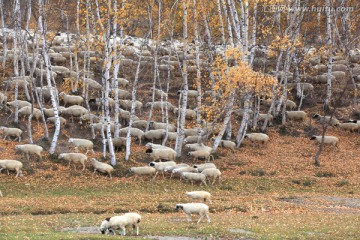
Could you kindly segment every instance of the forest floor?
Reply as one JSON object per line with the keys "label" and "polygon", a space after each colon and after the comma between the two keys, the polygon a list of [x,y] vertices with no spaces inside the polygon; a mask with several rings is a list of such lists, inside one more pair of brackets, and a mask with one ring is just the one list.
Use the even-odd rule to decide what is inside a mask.
{"label": "forest floor", "polygon": [[[219,149],[214,162],[222,172],[221,182],[210,186],[199,186],[160,176],[154,182],[147,179],[135,181],[128,169],[133,166],[142,166],[151,160],[144,154],[145,146],[133,144],[131,161],[124,161],[124,152],[117,152],[118,163],[112,180],[101,174],[93,174],[90,161],[85,171],[67,167],[68,162],[58,160],[47,155],[40,162],[33,158],[29,161],[14,150],[14,146],[19,142],[0,140],[0,159],[18,159],[24,163],[24,177],[20,178],[4,173],[0,174],[0,189],[4,196],[0,200],[0,239],[111,239],[115,236],[102,236],[98,230],[101,221],[107,217],[130,211],[141,212],[142,218],[139,238],[132,233],[126,239],[172,239],[176,240],[209,239],[360,239],[360,203],[360,135],[356,133],[349,133],[330,128],[328,134],[338,136],[340,140],[339,147],[326,146],[321,156],[321,167],[314,166],[314,156],[318,146],[307,137],[315,133],[319,133],[320,125],[308,122],[300,124],[289,124],[284,128],[274,127],[269,130],[270,141],[263,146],[253,147],[248,141],[233,153],[227,150]],[[187,224],[185,214],[174,210],[176,203],[191,202],[185,195],[185,191],[201,190],[212,192],[212,203],[210,207],[211,223],[196,224],[197,216],[193,216],[193,222]],[[86,138],[89,131],[71,123],[62,132],[59,139],[58,153],[70,151],[66,142],[69,136],[81,136]],[[43,129],[34,122],[33,127],[34,142],[48,149],[50,143],[43,139]],[[95,153],[88,156],[102,159],[101,140],[96,143]],[[0,113],[1,121],[5,124],[7,113]],[[193,163],[190,159],[184,159],[178,161]]]}

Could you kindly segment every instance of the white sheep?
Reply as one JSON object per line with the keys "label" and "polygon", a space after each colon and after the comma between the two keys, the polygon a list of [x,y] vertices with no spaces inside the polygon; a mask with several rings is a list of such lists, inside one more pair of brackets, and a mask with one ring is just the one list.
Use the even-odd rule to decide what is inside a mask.
{"label": "white sheep", "polygon": [[[196,128],[192,129],[184,129],[184,131],[185,137],[192,136],[197,136],[198,134],[198,129]],[[204,131],[202,130],[200,130],[201,135],[205,134],[204,133]]]}
{"label": "white sheep", "polygon": [[287,111],[285,112],[287,119],[292,120],[301,121],[305,120],[306,116],[307,116],[306,112],[302,111]]}
{"label": "white sheep", "polygon": [[[337,145],[339,141],[339,139],[337,137],[333,136],[324,136],[324,144],[330,144],[334,146],[338,146]],[[314,135],[309,139],[311,140],[315,140],[319,143],[323,142],[322,141],[322,136],[318,136]]]}
{"label": "white sheep", "polygon": [[200,174],[203,170],[210,168],[216,168],[216,165],[212,163],[206,163],[202,164],[194,165],[193,168],[197,169]]}
{"label": "white sheep", "polygon": [[[196,119],[197,114],[196,111],[195,111],[191,109],[186,109],[185,116],[186,119],[191,120]],[[179,110],[178,108],[176,108],[174,109],[174,113],[177,117],[178,116]],[[180,111],[181,113],[182,109],[180,109]]]}
{"label": "white sheep", "polygon": [[200,158],[205,158],[205,159],[207,162],[211,160],[211,156],[213,161],[214,159],[213,155],[210,154],[212,153],[206,150],[198,150],[196,151],[188,152],[187,155],[188,157],[193,156],[194,158],[194,160],[198,160]]}
{"label": "white sheep", "polygon": [[149,166],[155,168],[156,170],[156,171],[155,175],[153,179],[155,179],[159,172],[161,172],[164,178],[164,176],[165,168],[171,166],[175,166],[176,164],[177,163],[173,161],[170,161],[166,162],[151,162],[150,161]]}
{"label": "white sheep", "polygon": [[316,119],[322,124],[326,123],[330,125],[330,126],[334,126],[340,123],[338,119],[335,119],[337,118],[333,116],[331,119],[331,116],[323,116],[319,114],[314,114],[312,118],[315,119]]}
{"label": "white sheep", "polygon": [[129,85],[129,81],[124,78],[117,78],[118,84],[118,86],[120,86],[124,88],[128,87]]}
{"label": "white sheep", "polygon": [[138,121],[134,121],[132,125],[132,127],[142,129],[140,130],[145,130],[147,125],[147,121],[145,120],[136,120]]}
{"label": "white sheep", "polygon": [[14,160],[0,160],[0,174],[2,170],[7,170],[8,176],[9,174],[9,170],[15,170],[17,174],[16,173],[16,177],[20,176],[21,177],[23,176],[21,168],[23,167],[23,165],[20,161]]}
{"label": "white sheep", "polygon": [[19,115],[25,116],[24,117],[24,122],[26,116],[31,116],[29,115],[33,114],[33,119],[34,117],[37,121],[39,125],[39,120],[41,120],[42,116],[41,111],[39,109],[35,108],[31,109],[33,108],[30,106],[26,106],[24,107],[23,107],[18,111]]}
{"label": "white sheep", "polygon": [[220,147],[228,149],[231,149],[233,153],[234,152],[235,152],[236,145],[235,142],[228,140],[221,140],[219,144],[219,148]]}
{"label": "white sheep", "polygon": [[4,139],[5,141],[8,136],[11,137],[16,137],[20,143],[21,139],[21,135],[23,131],[21,129],[15,128],[0,127],[0,131],[3,131],[4,137]]}
{"label": "white sheep", "polygon": [[160,140],[161,142],[164,132],[166,131],[163,129],[157,129],[155,130],[150,130],[146,132],[145,131],[144,137],[147,139],[151,140],[153,144],[154,140]]}
{"label": "white sheep", "polygon": [[76,117],[80,118],[82,116],[86,114],[89,114],[89,111],[81,106],[75,105],[61,110],[60,109],[60,113],[71,117],[71,122],[73,122],[73,118]]}
{"label": "white sheep", "polygon": [[297,106],[297,105],[294,101],[290,100],[286,100],[286,108],[292,110],[294,110]]}
{"label": "white sheep", "polygon": [[123,215],[119,216],[115,216],[113,217],[107,218],[101,223],[100,230],[102,234],[105,234],[108,229],[111,232],[115,233],[115,230],[121,229],[120,234],[124,236],[126,235],[126,228],[129,227],[136,228],[136,235],[139,235],[139,225],[141,221],[141,217],[139,214],[131,212],[132,213],[127,213]]}
{"label": "white sheep", "polygon": [[189,165],[184,163],[179,163],[181,164],[177,164],[173,166],[169,166],[165,167],[164,172],[171,172],[175,169],[178,168],[189,167]]}
{"label": "white sheep", "polygon": [[155,101],[153,102],[147,102],[145,105],[146,108],[151,107],[151,105],[153,105],[153,109],[159,111],[161,111],[161,109],[165,110],[166,108],[166,104],[167,106],[169,111],[173,111],[175,107],[169,102],[162,101],[164,102],[159,101]]}
{"label": "white sheep", "polygon": [[213,151],[212,150],[212,148],[204,145],[205,144],[192,143],[194,144],[187,144],[186,143],[185,148],[190,150],[193,151],[201,150],[205,150],[209,152]]}
{"label": "white sheep", "polygon": [[[196,90],[187,90],[187,94],[188,98],[196,98],[198,95],[198,91]],[[179,95],[184,93],[184,90],[178,90],[177,94]]]}
{"label": "white sheep", "polygon": [[91,162],[94,168],[94,172],[93,172],[95,175],[96,171],[98,171],[103,173],[107,173],[109,175],[110,179],[112,179],[112,175],[111,174],[113,170],[114,172],[114,168],[110,165],[106,163],[104,163],[97,161],[94,157],[93,159],[92,157]]}
{"label": "white sheep", "polygon": [[84,99],[80,96],[71,95],[67,95],[65,92],[61,92],[59,95],[59,97],[62,97],[64,104],[65,108],[68,104],[71,105],[81,105],[84,101]]}
{"label": "white sheep", "polygon": [[94,155],[93,144],[93,142],[89,140],[85,139],[71,138],[67,141],[75,146],[75,151],[78,152],[78,148],[85,148],[87,150],[85,154],[86,154],[91,150]]}
{"label": "white sheep", "polygon": [[[119,104],[121,107],[122,108],[126,110],[131,110],[132,102],[131,100],[119,100]],[[135,101],[135,109],[139,111],[140,115],[141,114],[143,105],[142,102],[138,101]]]}
{"label": "white sheep", "polygon": [[176,151],[172,149],[148,149],[147,148],[146,153],[149,154],[153,161],[162,160],[164,160],[175,161],[176,157]]}
{"label": "white sheep", "polygon": [[215,182],[217,178],[220,184],[220,179],[221,173],[219,169],[215,168],[206,168],[208,169],[204,169],[201,173],[205,175],[209,180],[210,183],[212,178],[213,179],[212,184],[212,186]]}
{"label": "white sheep", "polygon": [[[149,89],[152,91],[155,91],[155,97],[159,98],[163,97],[164,100],[167,96],[167,94],[163,91],[159,89],[154,89],[153,87]],[[152,92],[149,93],[152,94]]]}
{"label": "white sheep", "polygon": [[[76,163],[74,164],[78,163],[82,164],[83,168],[82,171],[86,170],[85,169],[85,161],[87,160],[87,156],[83,154],[79,153],[63,153],[58,156],[58,159],[64,159],[68,161],[69,161],[69,163],[68,167],[70,168],[70,166],[71,162]],[[76,170],[76,165],[74,165],[74,169]]]}
{"label": "white sheep", "polygon": [[[165,123],[163,123],[151,121],[150,120],[149,127],[156,130],[161,129],[166,130],[166,126],[167,124]],[[170,132],[175,132],[177,127],[172,124],[168,124],[168,130]]]}
{"label": "white sheep", "polygon": [[100,90],[102,89],[102,85],[100,84],[96,81],[92,79],[88,78],[83,78],[83,82],[89,86],[89,87],[94,89],[96,90]]}
{"label": "white sheep", "polygon": [[145,146],[152,149],[169,149],[173,150],[172,148],[158,144],[150,143],[150,142],[145,145]]}
{"label": "white sheep", "polygon": [[18,109],[20,109],[27,106],[30,107],[32,104],[26,101],[18,100],[15,101],[7,102],[7,106],[12,107],[10,108],[15,109],[16,104],[18,104]]}
{"label": "white sheep", "polygon": [[187,144],[193,144],[198,142],[198,136],[196,135],[194,136],[189,136],[184,139],[184,143]]}
{"label": "white sheep", "polygon": [[200,217],[197,222],[199,224],[204,216],[206,216],[207,220],[208,223],[212,222],[211,221],[209,217],[209,208],[206,204],[200,203],[185,203],[183,204],[176,204],[176,210],[183,210],[186,214],[188,223],[189,222],[191,222],[191,214],[198,214]]}
{"label": "white sheep", "polygon": [[126,138],[122,137],[118,137],[116,138],[112,138],[112,142],[115,149],[119,148],[122,149],[122,147],[126,147]]}
{"label": "white sheep", "polygon": [[191,180],[190,181],[192,184],[193,186],[194,181],[203,183],[206,187],[207,186],[206,181],[206,176],[204,174],[200,173],[184,172],[183,172],[181,176],[181,179],[187,180]]}
{"label": "white sheep", "polygon": [[181,176],[180,177],[181,179],[182,173],[186,172],[190,172],[197,173],[197,169],[194,168],[190,166],[185,166],[183,167],[177,167],[172,170],[172,173],[170,178],[171,178],[175,175]]}
{"label": "white sheep", "polygon": [[244,138],[247,139],[248,139],[253,143],[261,143],[263,144],[269,140],[269,136],[267,134],[261,133],[248,133],[250,134],[245,134]]}
{"label": "white sheep", "polygon": [[[55,116],[54,111],[54,109],[52,108],[49,109],[43,108],[44,113],[46,117],[53,117]],[[58,113],[59,113],[65,109],[64,107],[60,106],[58,106]]]}
{"label": "white sheep", "polygon": [[[65,126],[67,123],[66,119],[62,118],[64,117],[59,117],[60,124],[61,126]],[[54,124],[56,123],[56,118],[54,117],[50,117],[45,120],[48,122],[50,122]]]}
{"label": "white sheep", "polygon": [[7,96],[5,94],[1,93],[0,94],[0,105],[2,105],[7,102]]}
{"label": "white sheep", "polygon": [[211,200],[211,194],[209,192],[205,191],[190,191],[192,192],[188,192],[184,193],[187,194],[185,195],[193,199],[200,199],[204,201],[204,202],[208,202],[207,201],[211,204],[212,203]]}
{"label": "white sheep", "polygon": [[16,144],[15,149],[20,151],[26,155],[28,161],[29,159],[29,155],[32,154],[37,155],[42,161],[42,157],[41,153],[43,150],[44,149],[40,146],[33,144],[25,144],[23,145],[17,145]]}
{"label": "white sheep", "polygon": [[[137,128],[131,128],[130,131],[131,136],[135,136],[139,141],[139,145],[141,145],[142,141],[143,138],[144,140],[144,137],[145,133],[141,130]],[[119,131],[120,135],[125,136],[127,135],[129,127],[125,127],[127,128],[123,128],[119,129]]]}
{"label": "white sheep", "polygon": [[339,123],[335,125],[339,127],[343,130],[353,132],[358,131],[360,129],[360,125],[356,124],[358,123],[351,122],[348,122],[344,123]]}
{"label": "white sheep", "polygon": [[147,175],[147,176],[151,175],[150,176],[154,175],[155,178],[156,170],[154,167],[147,166],[143,166],[145,167],[131,167],[130,170],[132,172],[135,174],[135,179],[133,180],[136,180],[138,176],[143,176]]}
{"label": "white sheep", "polygon": [[[131,99],[131,93],[129,91],[121,89],[117,89],[118,97],[118,99]],[[110,93],[112,97],[115,97],[116,95],[116,89],[112,89]]]}

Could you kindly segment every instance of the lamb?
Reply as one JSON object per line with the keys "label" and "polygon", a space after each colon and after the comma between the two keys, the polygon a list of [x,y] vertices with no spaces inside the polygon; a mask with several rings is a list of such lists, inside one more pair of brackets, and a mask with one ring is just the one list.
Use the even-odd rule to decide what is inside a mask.
{"label": "lamb", "polygon": [[215,168],[206,168],[208,169],[204,169],[201,173],[205,175],[209,180],[210,183],[212,177],[213,179],[212,185],[214,184],[217,178],[218,178],[219,183],[220,183],[220,179],[221,173],[219,169]]}
{"label": "lamb", "polygon": [[115,233],[115,230],[121,229],[121,235],[125,236],[126,234],[126,229],[127,227],[131,227],[136,228],[136,235],[139,235],[139,224],[141,220],[141,216],[139,214],[132,212],[119,216],[115,216],[110,218],[106,218],[101,224],[100,229],[101,233],[104,234],[106,233],[106,230],[108,230]]}
{"label": "lamb", "polygon": [[154,177],[156,173],[156,169],[154,167],[150,167],[147,166],[143,167],[134,167],[130,168],[130,171],[134,173],[135,175],[135,179],[133,180],[136,180],[138,176],[150,175],[150,176],[154,175]]}
{"label": "lamb", "polygon": [[110,179],[112,179],[112,175],[111,174],[114,169],[112,166],[106,163],[104,163],[97,161],[94,157],[93,159],[92,157],[91,162],[94,168],[94,172],[93,172],[95,175],[96,171],[98,171],[103,173],[107,173],[109,175]]}
{"label": "lamb", "polygon": [[343,130],[353,132],[358,131],[360,129],[360,125],[356,124],[358,123],[351,122],[348,122],[344,123],[339,123],[335,125],[339,127]]}
{"label": "lamb", "polygon": [[118,84],[118,86],[120,86],[124,88],[128,87],[129,85],[129,81],[124,78],[117,78]]}
{"label": "lamb", "polygon": [[[69,163],[68,167],[70,168],[70,166],[71,162],[78,163],[82,164],[83,168],[82,171],[86,170],[85,169],[85,161],[87,160],[87,156],[83,154],[79,153],[63,153],[59,155],[58,159],[64,159],[68,161],[69,161]],[[76,170],[76,165],[74,165],[74,169]]]}
{"label": "lamb", "polygon": [[171,161],[175,161],[176,157],[176,151],[172,149],[148,149],[147,148],[146,153],[149,154],[153,161],[162,160],[162,159]]}
{"label": "lamb", "polygon": [[0,131],[3,131],[4,135],[4,139],[5,141],[8,136],[11,137],[16,137],[20,143],[21,139],[21,135],[23,131],[17,128],[10,128],[4,127],[0,127]]}
{"label": "lamb", "polygon": [[32,104],[26,101],[18,100],[17,101],[7,102],[7,106],[11,107],[11,108],[15,109],[16,104],[18,104],[18,109],[20,109],[27,106],[29,107],[33,105]]}
{"label": "lamb", "polygon": [[194,160],[198,160],[198,158],[205,158],[206,161],[209,162],[212,156],[213,161],[214,160],[213,156],[210,154],[212,153],[206,150],[198,150],[196,151],[188,152],[187,155],[188,157],[193,156],[194,158]]}
{"label": "lamb", "polygon": [[233,153],[234,152],[235,152],[236,145],[235,142],[227,140],[221,140],[219,144],[219,147],[228,148],[226,149],[231,149]]}
{"label": "lamb", "polygon": [[[330,144],[334,146],[337,146],[338,145],[339,139],[337,137],[333,136],[324,136],[324,144]],[[309,139],[311,140],[315,140],[315,138],[317,142],[320,143],[322,142],[322,136],[318,136],[314,135]]]}
{"label": "lamb", "polygon": [[203,170],[210,168],[216,168],[215,164],[211,163],[203,163],[205,164],[194,165],[193,168],[197,169],[200,174]]}
{"label": "lamb", "polygon": [[80,96],[71,95],[67,95],[65,92],[61,92],[59,95],[59,97],[62,97],[64,104],[65,108],[68,104],[71,105],[81,105],[84,101],[84,99]]}
{"label": "lamb", "polygon": [[211,199],[211,194],[209,192],[205,191],[193,191],[189,192],[186,192],[186,196],[187,196],[193,199],[200,199],[204,201],[204,202],[208,201],[211,204],[212,203],[210,197]]}
{"label": "lamb", "polygon": [[204,184],[206,186],[207,186],[206,181],[206,176],[204,174],[200,173],[184,172],[183,172],[181,176],[181,179],[187,180],[191,180],[190,181],[192,184],[193,186],[194,181],[200,182]]}
{"label": "lamb", "polygon": [[85,148],[87,150],[85,154],[86,154],[91,150],[93,154],[95,153],[93,149],[93,142],[89,140],[85,139],[71,138],[67,141],[75,146],[75,151],[78,152],[78,148]]}
{"label": "lamb", "polygon": [[37,155],[42,161],[42,157],[41,153],[43,150],[44,149],[40,146],[33,144],[25,144],[23,145],[17,145],[15,146],[15,150],[19,150],[20,151],[26,155],[28,162],[29,160],[29,155],[32,154]]}
{"label": "lamb", "polygon": [[[132,128],[131,127],[130,132],[131,135],[136,137],[139,141],[139,145],[141,145],[142,139],[143,139],[145,134],[142,130],[136,128]],[[121,128],[119,131],[120,135],[124,136],[127,135],[129,127],[125,127],[127,128]]]}
{"label": "lamb", "polygon": [[[323,116],[318,114],[314,114],[312,118],[315,119],[316,119],[322,124],[327,123],[331,126],[334,126],[340,123],[338,119],[335,118],[337,117],[332,117],[332,118],[330,116]],[[330,122],[330,117],[331,119],[331,120]]]}
{"label": "lamb", "polygon": [[[67,123],[66,119],[62,118],[64,117],[59,117],[60,123],[61,126],[65,126]],[[49,122],[53,123],[54,125],[56,122],[56,118],[54,117],[50,117],[49,119],[48,117],[46,121]]]}
{"label": "lamb", "polygon": [[15,170],[16,172],[16,177],[21,177],[23,176],[21,168],[23,167],[23,163],[19,162],[21,161],[13,160],[0,160],[0,174],[3,169],[7,170],[8,176],[9,174],[9,170]]}
{"label": "lamb", "polygon": [[156,173],[153,179],[154,180],[159,172],[161,172],[164,178],[164,176],[165,168],[171,166],[175,166],[176,164],[177,163],[173,161],[169,161],[167,162],[150,162],[149,165],[150,167],[154,167],[156,171]]}
{"label": "lamb", "polygon": [[166,131],[163,129],[157,129],[155,130],[150,130],[146,132],[145,131],[144,137],[147,139],[151,140],[153,144],[154,140],[159,140],[161,141],[163,134]]}
{"label": "lamb", "polygon": [[189,222],[191,222],[191,218],[190,215],[193,214],[199,214],[200,216],[200,217],[197,222],[199,224],[204,216],[206,216],[208,224],[209,223],[211,222],[209,216],[209,208],[206,204],[200,203],[186,203],[184,204],[176,204],[176,210],[183,210],[186,214],[188,223]]}
{"label": "lamb", "polygon": [[[158,129],[162,129],[166,130],[166,123],[163,123],[151,121],[150,122],[149,124],[150,128],[157,130]],[[169,132],[174,132],[176,131],[176,127],[172,124],[168,124],[168,128]]]}
{"label": "lamb", "polygon": [[307,116],[306,112],[302,111],[286,111],[285,114],[286,112],[286,117],[290,120],[302,121],[305,120],[306,116]]}
{"label": "lamb", "polygon": [[258,143],[258,142],[263,144],[269,140],[269,136],[263,133],[248,133],[250,134],[245,134],[244,138],[248,139],[253,143]]}

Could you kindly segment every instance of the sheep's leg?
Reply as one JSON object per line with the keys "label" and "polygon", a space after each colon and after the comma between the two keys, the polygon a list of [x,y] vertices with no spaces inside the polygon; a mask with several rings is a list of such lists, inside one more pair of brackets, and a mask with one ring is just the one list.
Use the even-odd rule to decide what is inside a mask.
{"label": "sheep's leg", "polygon": [[110,171],[108,174],[110,178],[111,180],[112,178],[111,172]]}
{"label": "sheep's leg", "polygon": [[30,154],[26,153],[27,160],[29,161],[29,155]]}
{"label": "sheep's leg", "polygon": [[95,154],[94,150],[92,149],[91,148],[92,154]]}
{"label": "sheep's leg", "polygon": [[139,175],[135,175],[134,181],[136,181],[138,176]]}
{"label": "sheep's leg", "polygon": [[165,178],[164,173],[164,171],[162,171],[163,180]]}
{"label": "sheep's leg", "polygon": [[207,184],[205,180],[201,181],[203,182],[206,187],[207,185]]}
{"label": "sheep's leg", "polygon": [[157,170],[152,180],[156,180],[155,179],[157,176],[158,175],[158,171]]}
{"label": "sheep's leg", "polygon": [[83,167],[82,171],[86,170],[85,169],[85,163],[82,163]]}
{"label": "sheep's leg", "polygon": [[96,169],[95,168],[93,174],[97,173],[96,172]]}
{"label": "sheep's leg", "polygon": [[17,170],[16,173],[17,171],[16,177],[18,177],[20,173],[21,172]]}
{"label": "sheep's leg", "polygon": [[76,145],[74,149],[76,153],[77,151],[78,153],[78,147]]}
{"label": "sheep's leg", "polygon": [[212,183],[211,184],[211,185],[215,185],[214,184],[216,180],[216,177],[214,177],[214,179]]}
{"label": "sheep's leg", "polygon": [[4,168],[0,168],[0,173],[1,173]]}
{"label": "sheep's leg", "polygon": [[20,143],[21,140],[21,136],[18,137]]}
{"label": "sheep's leg", "polygon": [[40,159],[41,162],[42,160],[42,156],[43,155],[39,154],[38,155]]}
{"label": "sheep's leg", "polygon": [[201,212],[200,215],[199,213],[200,217],[197,222],[197,224],[199,224],[204,216]]}
{"label": "sheep's leg", "polygon": [[139,227],[140,226],[136,225],[136,234],[138,237],[139,233]]}
{"label": "sheep's leg", "polygon": [[126,234],[126,228],[125,227],[121,227],[121,233],[122,231],[121,235],[125,236]]}
{"label": "sheep's leg", "polygon": [[187,218],[187,221],[190,222],[191,222],[191,218],[189,213],[186,214]]}
{"label": "sheep's leg", "polygon": [[7,168],[7,175],[9,175],[9,170]]}
{"label": "sheep's leg", "polygon": [[70,162],[69,160],[68,168],[70,169],[71,160]]}
{"label": "sheep's leg", "polygon": [[207,219],[207,222],[210,223],[211,221],[209,217],[208,212],[206,212],[205,215]]}

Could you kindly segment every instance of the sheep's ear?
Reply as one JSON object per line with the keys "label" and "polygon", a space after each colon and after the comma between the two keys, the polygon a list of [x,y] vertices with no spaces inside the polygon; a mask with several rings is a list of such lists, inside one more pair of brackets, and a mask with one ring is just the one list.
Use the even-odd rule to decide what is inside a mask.
{"label": "sheep's ear", "polygon": [[147,148],[146,153],[152,153],[154,151],[152,149],[148,149]]}
{"label": "sheep's ear", "polygon": [[110,221],[110,218],[112,217],[109,217],[104,220],[109,221]]}

